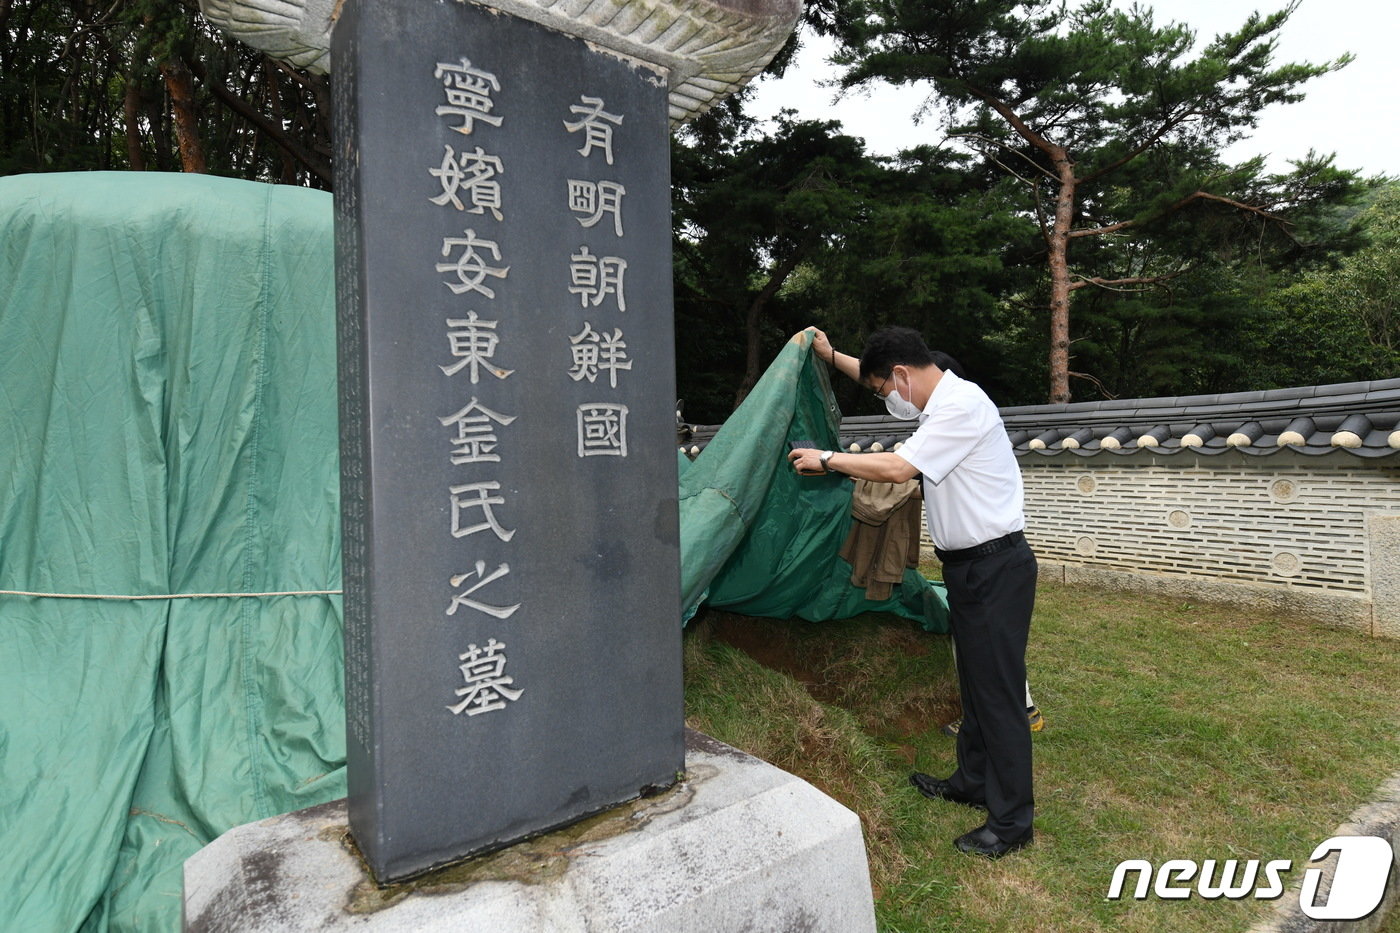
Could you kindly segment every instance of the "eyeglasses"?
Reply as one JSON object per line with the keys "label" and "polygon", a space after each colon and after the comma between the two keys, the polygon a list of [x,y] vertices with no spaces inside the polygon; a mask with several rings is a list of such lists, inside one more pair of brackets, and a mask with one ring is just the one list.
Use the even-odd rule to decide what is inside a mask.
{"label": "eyeglasses", "polygon": [[886,385],[894,374],[891,371],[891,374],[886,376],[878,389],[874,391],[875,397],[879,400],[884,401],[887,396],[883,391]]}

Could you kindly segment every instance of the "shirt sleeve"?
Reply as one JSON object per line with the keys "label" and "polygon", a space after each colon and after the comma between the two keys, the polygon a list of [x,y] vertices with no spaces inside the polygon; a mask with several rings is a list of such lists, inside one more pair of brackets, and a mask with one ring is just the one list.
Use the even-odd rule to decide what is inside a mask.
{"label": "shirt sleeve", "polygon": [[981,412],[958,399],[938,406],[896,453],[916,468],[935,485],[940,483],[978,444],[987,431],[986,419]]}

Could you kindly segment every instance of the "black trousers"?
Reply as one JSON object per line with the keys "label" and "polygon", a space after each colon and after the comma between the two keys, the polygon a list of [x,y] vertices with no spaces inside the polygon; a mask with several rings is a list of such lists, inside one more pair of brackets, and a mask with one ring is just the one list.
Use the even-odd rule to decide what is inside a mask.
{"label": "black trousers", "polygon": [[1025,707],[1026,664],[1025,658],[1037,578],[1037,561],[1024,539],[1015,546],[992,555],[943,565],[964,717],[957,736],[957,769],[949,780],[956,791],[987,803],[987,827],[1004,841],[1014,841],[1031,829],[1034,809],[1031,737]]}

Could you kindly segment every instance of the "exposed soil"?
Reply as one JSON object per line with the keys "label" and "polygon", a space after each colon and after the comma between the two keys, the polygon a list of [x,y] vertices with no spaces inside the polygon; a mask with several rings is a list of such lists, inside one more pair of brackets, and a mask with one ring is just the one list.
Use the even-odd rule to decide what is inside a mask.
{"label": "exposed soil", "polygon": [[[893,713],[879,713],[872,722],[872,708],[859,702],[865,691],[851,690],[838,670],[839,648],[825,650],[814,642],[810,623],[755,618],[720,612],[707,613],[702,623],[708,635],[740,650],[764,666],[793,678],[818,702],[845,708],[857,716],[871,733],[899,746],[902,753],[912,761],[914,750],[905,740],[924,734],[962,715],[955,683],[950,683],[935,697],[910,697]],[[931,652],[928,637],[915,629],[894,627],[878,632],[883,649],[921,658]],[[888,711],[892,697],[883,696],[878,706]]]}
{"label": "exposed soil", "polygon": [[709,635],[743,651],[764,666],[788,675],[801,684],[810,692],[815,688],[819,690],[824,680],[821,672],[813,669],[799,655],[796,640],[788,630],[790,626],[771,620],[744,617],[726,613],[713,613],[707,618]]}

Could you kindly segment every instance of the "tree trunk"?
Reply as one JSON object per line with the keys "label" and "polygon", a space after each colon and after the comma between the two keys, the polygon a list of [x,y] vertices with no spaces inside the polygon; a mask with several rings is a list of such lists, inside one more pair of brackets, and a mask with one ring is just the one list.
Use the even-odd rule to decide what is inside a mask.
{"label": "tree trunk", "polygon": [[735,397],[735,408],[742,403],[759,379],[762,365],[760,356],[761,348],[761,333],[760,328],[763,306],[766,302],[766,296],[760,294],[750,305],[746,315],[745,331],[746,335],[746,358],[745,373]]}
{"label": "tree trunk", "polygon": [[130,169],[134,171],[145,171],[147,167],[141,143],[139,128],[139,118],[141,102],[140,88],[132,75],[127,75],[124,97],[124,119],[127,155]]}
{"label": "tree trunk", "polygon": [[1055,146],[1052,156],[1058,178],[1058,186],[1051,231],[1048,239],[1050,282],[1049,403],[1068,403],[1071,397],[1069,386],[1069,311],[1071,287],[1067,254],[1073,217],[1076,183],[1073,164],[1066,150]]}
{"label": "tree trunk", "polygon": [[171,150],[168,129],[168,109],[165,104],[163,95],[153,93],[144,95],[143,100],[146,106],[146,116],[151,129],[156,171],[172,171],[174,166],[174,157]]}
{"label": "tree trunk", "polygon": [[779,291],[786,280],[799,263],[802,255],[800,249],[776,268],[763,288],[752,300],[746,314],[746,361],[745,374],[736,393],[735,407],[742,403],[760,378],[764,365],[761,353],[763,312],[769,300]]}
{"label": "tree trunk", "polygon": [[[288,126],[289,122],[284,118],[279,73],[271,59],[264,59],[263,68],[265,85],[271,106],[273,123],[278,126]],[[296,185],[299,173],[299,165],[293,156],[283,147],[278,147],[281,165],[280,183],[287,185]]]}
{"label": "tree trunk", "polygon": [[207,165],[199,133],[195,110],[193,81],[189,70],[181,61],[168,59],[159,66],[171,99],[176,137],[179,149],[182,171],[190,173],[207,173]]}

